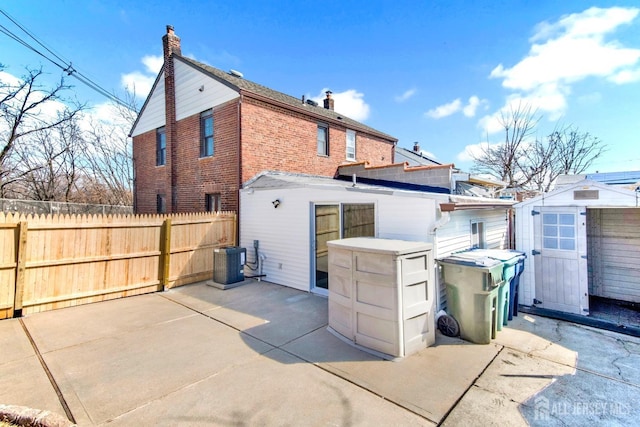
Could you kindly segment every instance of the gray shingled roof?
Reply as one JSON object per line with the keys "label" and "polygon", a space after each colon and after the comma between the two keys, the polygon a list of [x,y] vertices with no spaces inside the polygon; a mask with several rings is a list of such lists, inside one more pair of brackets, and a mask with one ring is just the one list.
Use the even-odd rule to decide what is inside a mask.
{"label": "gray shingled roof", "polygon": [[329,120],[342,123],[347,127],[366,132],[393,141],[398,139],[345,116],[332,110],[326,109],[321,106],[314,106],[307,104],[303,104],[300,98],[293,97],[261,85],[241,77],[236,76],[211,66],[186,57],[173,54],[175,58],[203,71],[218,81],[230,87],[235,90],[246,92],[258,95],[289,106],[299,111],[303,111],[318,116],[323,117]]}

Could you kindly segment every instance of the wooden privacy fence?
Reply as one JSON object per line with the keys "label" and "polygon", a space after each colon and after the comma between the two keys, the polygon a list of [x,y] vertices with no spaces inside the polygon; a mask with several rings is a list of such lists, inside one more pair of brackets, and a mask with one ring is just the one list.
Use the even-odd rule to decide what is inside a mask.
{"label": "wooden privacy fence", "polygon": [[153,292],[212,278],[214,249],[237,245],[236,224],[237,218],[235,212],[141,216],[29,216],[0,213],[0,319],[71,306]]}

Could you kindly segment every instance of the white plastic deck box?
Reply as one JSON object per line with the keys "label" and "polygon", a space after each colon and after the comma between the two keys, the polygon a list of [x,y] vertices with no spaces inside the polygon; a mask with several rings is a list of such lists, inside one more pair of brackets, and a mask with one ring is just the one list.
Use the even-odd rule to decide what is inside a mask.
{"label": "white plastic deck box", "polygon": [[402,358],[431,345],[435,342],[435,292],[432,245],[428,243],[363,237],[328,241],[329,275],[329,329],[351,342],[386,358]]}

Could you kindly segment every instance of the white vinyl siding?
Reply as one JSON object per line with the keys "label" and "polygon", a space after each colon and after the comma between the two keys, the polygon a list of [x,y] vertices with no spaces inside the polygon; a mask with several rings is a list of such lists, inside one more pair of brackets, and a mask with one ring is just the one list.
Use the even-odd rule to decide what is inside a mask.
{"label": "white vinyl siding", "polygon": [[[253,241],[259,240],[260,252],[266,256],[263,273],[267,275],[264,280],[309,292],[311,284],[311,260],[314,249],[311,241],[313,209],[314,204],[371,203],[375,205],[376,227],[376,237],[430,242],[432,238],[428,230],[435,220],[435,200],[426,198],[400,197],[391,195],[339,190],[321,190],[305,188],[293,188],[289,189],[257,189],[252,193],[242,189],[240,196],[240,245],[247,248],[248,262],[254,262]],[[276,210],[271,202],[276,199],[282,200],[280,205]]]}
{"label": "white vinyl siding", "polygon": [[356,161],[356,132],[352,130],[346,129],[346,160],[352,161]]}
{"label": "white vinyl siding", "polygon": [[189,117],[222,104],[240,96],[237,92],[200,71],[195,69],[179,60],[174,60],[174,70],[176,78],[175,84],[176,88],[176,119],[179,120]]}
{"label": "white vinyl siding", "polygon": [[164,79],[164,73],[162,73],[159,78],[156,86],[150,96],[147,103],[138,120],[134,129],[132,129],[132,137],[134,137],[152,130],[165,126],[166,119],[165,112],[165,105],[164,92],[165,88]]}

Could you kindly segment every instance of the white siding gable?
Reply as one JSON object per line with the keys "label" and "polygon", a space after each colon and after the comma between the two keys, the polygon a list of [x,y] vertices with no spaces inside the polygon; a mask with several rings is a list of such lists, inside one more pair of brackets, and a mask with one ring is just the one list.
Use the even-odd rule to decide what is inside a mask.
{"label": "white siding gable", "polygon": [[175,84],[176,88],[176,119],[180,120],[201,112],[239,97],[238,92],[219,82],[206,74],[179,60],[174,60],[174,70],[176,78]]}
{"label": "white siding gable", "polygon": [[141,113],[135,126],[131,133],[133,137],[158,128],[164,126],[166,121],[165,110],[165,103],[164,99],[165,83],[164,72],[158,78],[157,83],[149,97],[148,101],[144,109]]}

